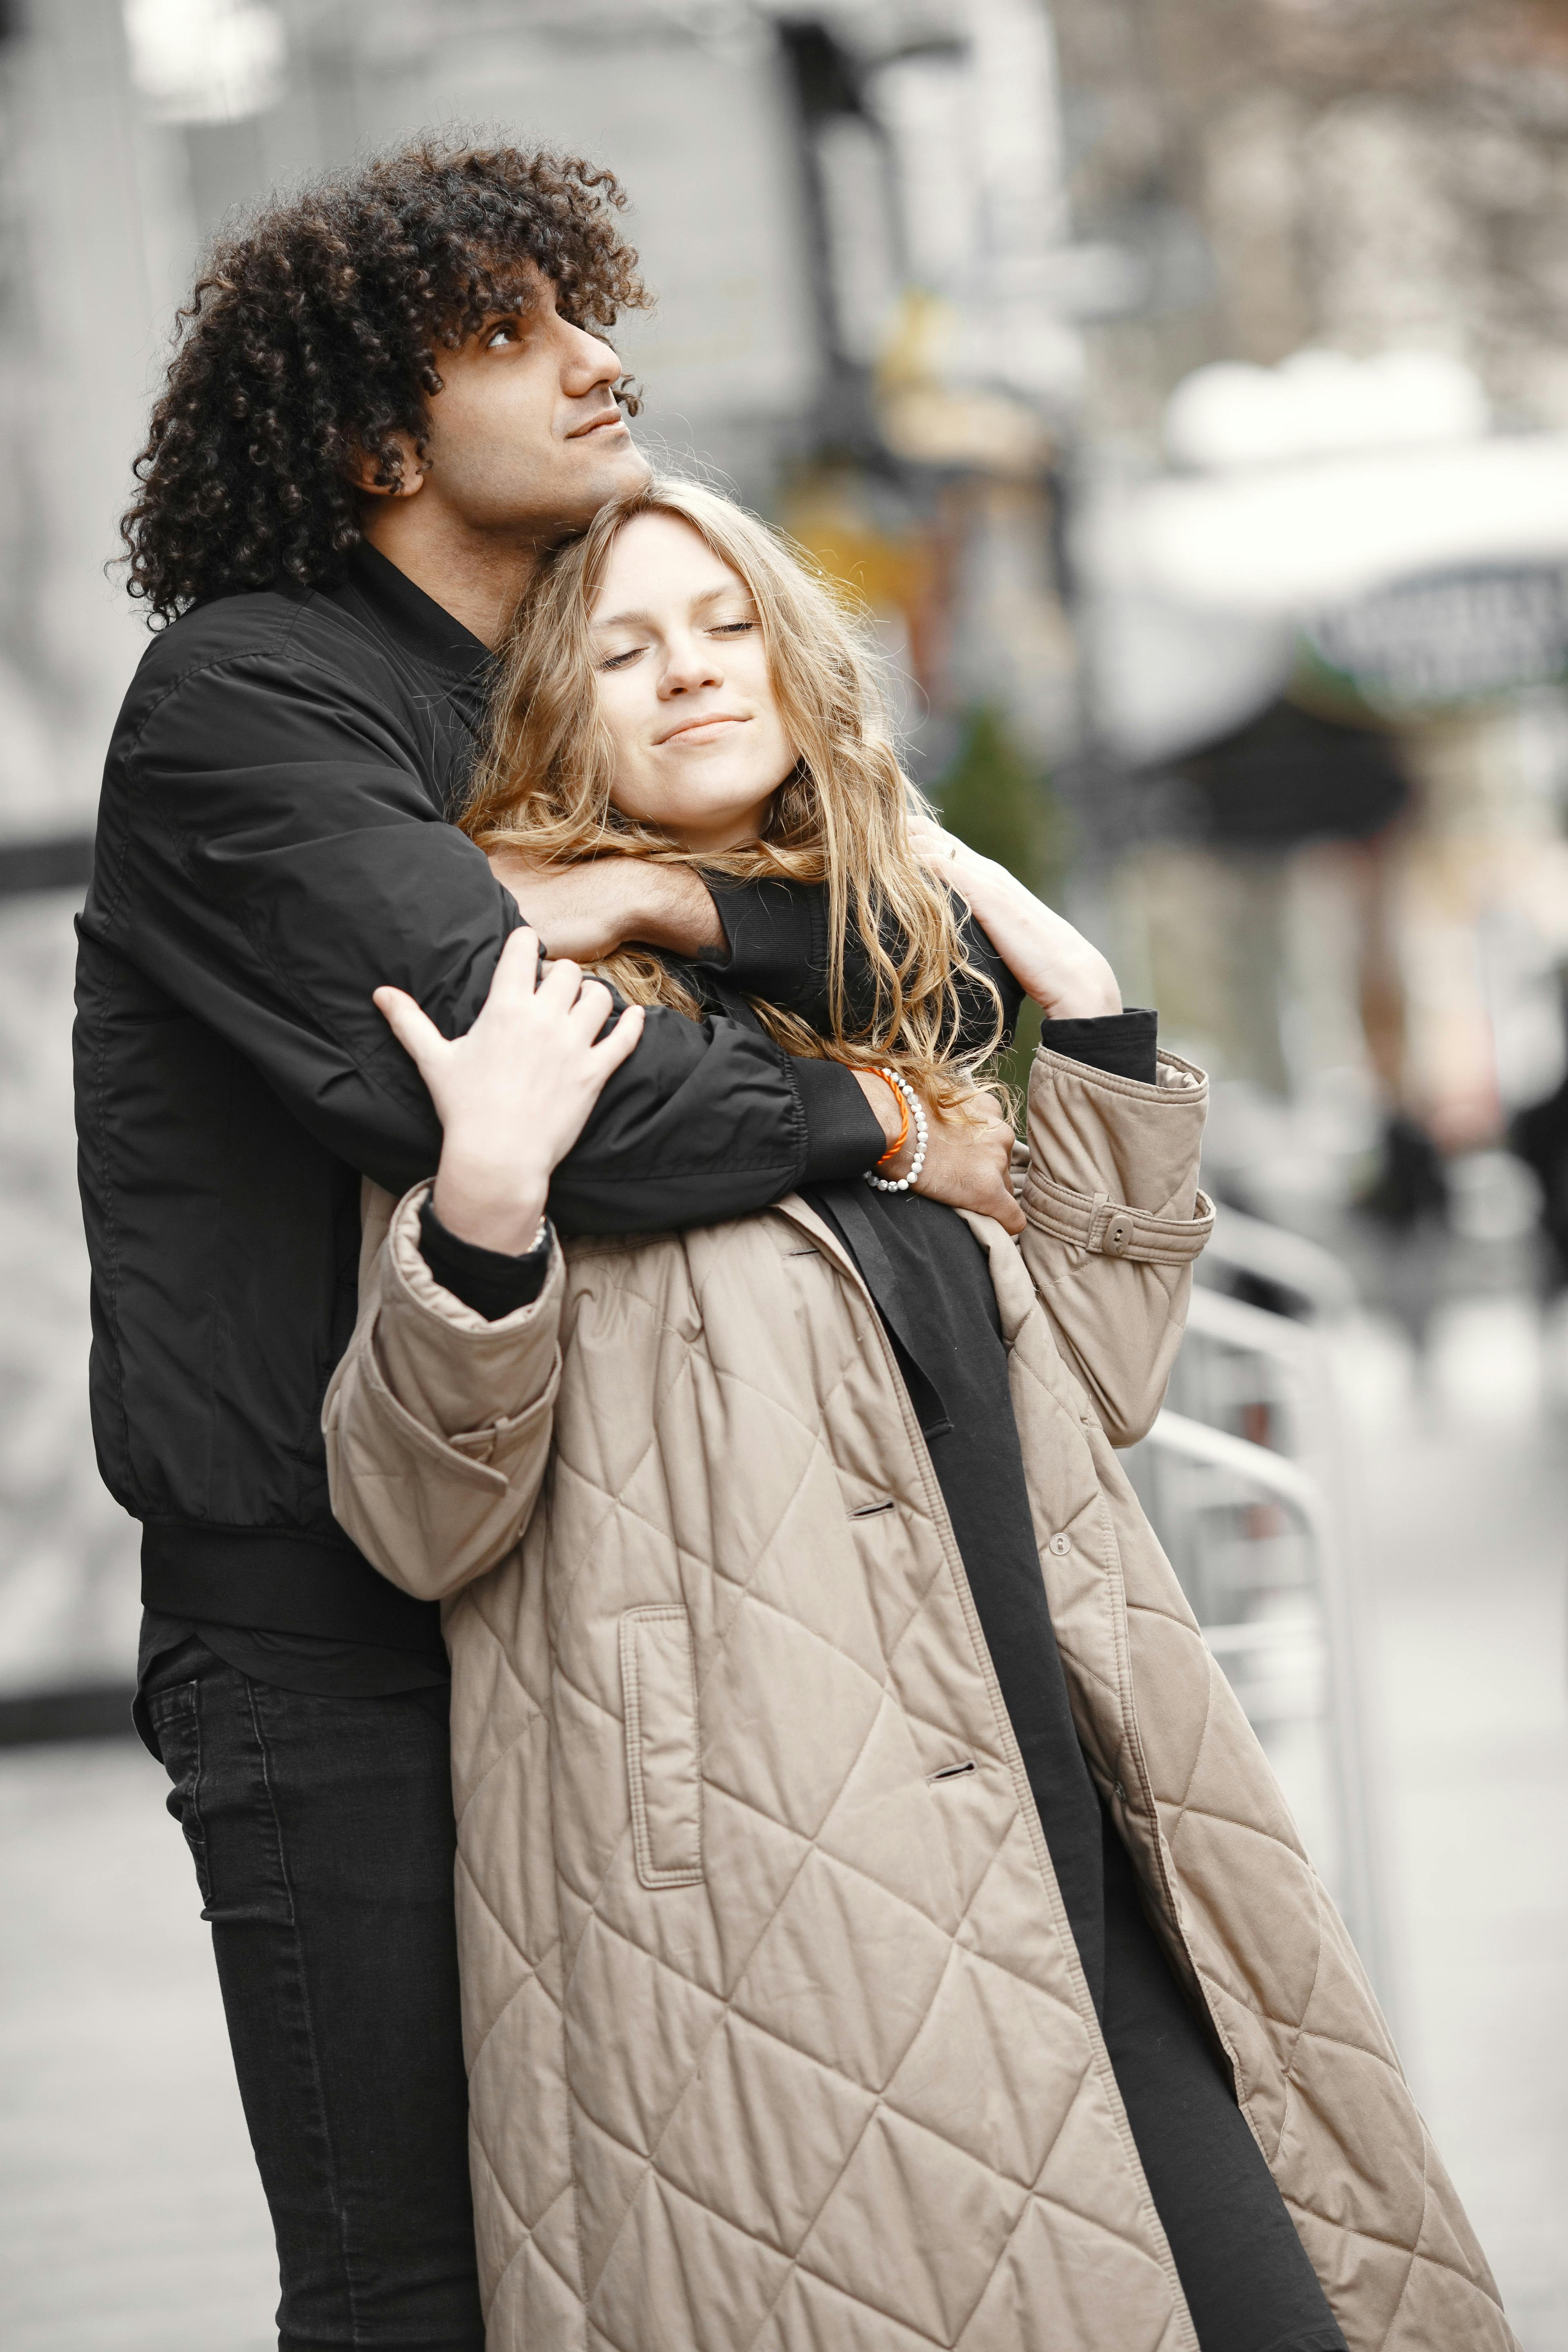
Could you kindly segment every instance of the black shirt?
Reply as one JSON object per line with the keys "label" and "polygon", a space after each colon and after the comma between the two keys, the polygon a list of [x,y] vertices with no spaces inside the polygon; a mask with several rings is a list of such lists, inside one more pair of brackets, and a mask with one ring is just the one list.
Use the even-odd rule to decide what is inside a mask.
{"label": "black shirt", "polygon": [[[142,1623],[137,1672],[138,1693],[155,1660],[195,1633],[218,1657],[256,1681],[307,1694],[350,1698],[413,1695],[441,1713],[449,1696],[450,1666],[437,1619],[427,1648],[421,1652],[178,1618],[146,1609]],[[421,1212],[421,1247],[437,1282],[467,1305],[493,1321],[536,1298],[542,1286],[552,1244],[548,1234],[531,1251],[516,1256],[493,1253],[451,1235],[426,1202]],[[137,1727],[157,1753],[138,1702]]]}

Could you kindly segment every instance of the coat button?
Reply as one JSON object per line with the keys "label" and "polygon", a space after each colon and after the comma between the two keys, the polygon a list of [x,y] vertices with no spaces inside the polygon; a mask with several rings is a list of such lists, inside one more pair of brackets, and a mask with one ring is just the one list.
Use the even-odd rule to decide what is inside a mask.
{"label": "coat button", "polygon": [[1068,1554],[1072,1550],[1071,1538],[1064,1532],[1058,1532],[1050,1538],[1048,1547],[1050,1552],[1059,1558]]}
{"label": "coat button", "polygon": [[1124,1783],[1119,1779],[1114,1784],[1114,1792],[1118,1800],[1123,1802],[1127,1801],[1127,1792]]}
{"label": "coat button", "polygon": [[1131,1227],[1129,1220],[1118,1218],[1110,1221],[1104,1234],[1102,1248],[1105,1253],[1119,1255],[1125,1252],[1131,1235]]}

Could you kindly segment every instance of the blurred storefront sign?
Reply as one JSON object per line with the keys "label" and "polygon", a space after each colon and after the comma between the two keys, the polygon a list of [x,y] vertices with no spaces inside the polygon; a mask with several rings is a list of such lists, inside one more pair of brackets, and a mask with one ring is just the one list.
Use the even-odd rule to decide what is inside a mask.
{"label": "blurred storefront sign", "polygon": [[1463,571],[1414,579],[1329,611],[1303,631],[1299,675],[1304,690],[1353,699],[1389,719],[1433,712],[1453,705],[1568,678],[1568,566]]}

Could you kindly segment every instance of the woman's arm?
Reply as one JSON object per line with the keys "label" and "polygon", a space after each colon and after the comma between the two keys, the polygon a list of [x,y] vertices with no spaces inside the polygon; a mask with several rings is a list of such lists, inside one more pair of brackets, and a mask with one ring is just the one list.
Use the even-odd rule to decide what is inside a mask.
{"label": "woman's arm", "polygon": [[359,1322],[326,1397],[323,1417],[333,1511],[354,1541],[388,1578],[420,1598],[445,1598],[495,1564],[518,1542],[532,1510],[548,1457],[559,1362],[556,1343],[563,1286],[560,1252],[542,1219],[550,1173],[575,1139],[606,1079],[632,1051],[642,1028],[641,1008],[628,1008],[602,1036],[610,992],[562,962],[538,980],[538,939],[525,930],[507,943],[486,1006],[466,1035],[448,1042],[402,991],[380,989],[376,1002],[425,1080],[444,1126],[435,1188],[419,1184],[395,1208],[384,1193],[369,1202]]}
{"label": "woman's arm", "polygon": [[542,1286],[534,1301],[493,1323],[443,1287],[423,1255],[419,1217],[430,1188],[416,1185],[400,1202],[367,1185],[367,1238],[375,1244],[361,1287],[360,1319],[326,1394],[322,1416],[332,1510],[351,1539],[391,1581],[422,1600],[446,1599],[507,1557],[526,1530],[547,1466],[559,1370],[558,1333],[564,1286],[561,1247],[550,1237]]}
{"label": "woman's arm", "polygon": [[1114,971],[1102,953],[999,864],[978,854],[955,836],[934,825],[912,824],[911,844],[941,879],[963,898],[1022,988],[1050,1019],[1093,1017],[1120,1013],[1123,1004]]}
{"label": "woman's arm", "polygon": [[1044,1048],[1035,1055],[1029,1077],[1026,1168],[1020,1198],[1026,1226],[1020,1249],[1064,1356],[1086,1389],[1101,1426],[1114,1446],[1130,1445],[1145,1434],[1160,1408],[1184,1324],[1194,1262],[1212,1231],[1213,1207],[1197,1188],[1199,1152],[1207,1101],[1207,1080],[1201,1072],[1166,1054],[1160,1056],[1156,1086],[1090,1066]]}
{"label": "woman's arm", "polygon": [[1015,977],[1042,1010],[1042,1042],[1029,1076],[1021,1252],[1064,1357],[1079,1379],[1111,1444],[1127,1446],[1144,1435],[1159,1410],[1184,1324],[1194,1262],[1212,1230],[1213,1209],[1197,1189],[1198,1158],[1208,1096],[1204,1074],[1167,1055],[1155,1057],[1153,1014],[1124,1012],[1114,974],[1104,955],[1003,868],[935,826],[916,831],[916,848],[965,901]]}

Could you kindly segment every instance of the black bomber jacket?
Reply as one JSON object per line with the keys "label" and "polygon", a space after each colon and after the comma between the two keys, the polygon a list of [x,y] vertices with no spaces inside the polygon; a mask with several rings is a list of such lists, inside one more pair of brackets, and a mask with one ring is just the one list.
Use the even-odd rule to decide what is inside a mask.
{"label": "black bomber jacket", "polygon": [[[449,818],[469,769],[489,663],[484,647],[378,553],[362,547],[338,589],[238,594],[201,606],[153,640],[127,695],[107,758],[92,880],[80,920],[75,1049],[81,1194],[92,1269],[91,1404],[99,1464],[112,1494],[142,1525],[143,1600],[169,1615],[415,1648],[428,1644],[430,1612],[376,1575],[331,1520],[318,1416],[355,1317],[361,1176],[400,1192],[436,1165],[440,1132],[422,1083],[370,1000],[382,982],[409,991],[447,1035],[472,1023],[518,908]],[[879,1127],[847,1070],[784,1055],[744,1013],[742,996],[782,992],[766,897],[729,885],[720,895],[731,951],[709,962],[709,1001],[736,1003],[697,1022],[658,1009],[554,1179],[550,1207],[563,1230],[613,1233],[707,1223],[763,1206],[798,1184],[858,1173],[883,1149]]]}

